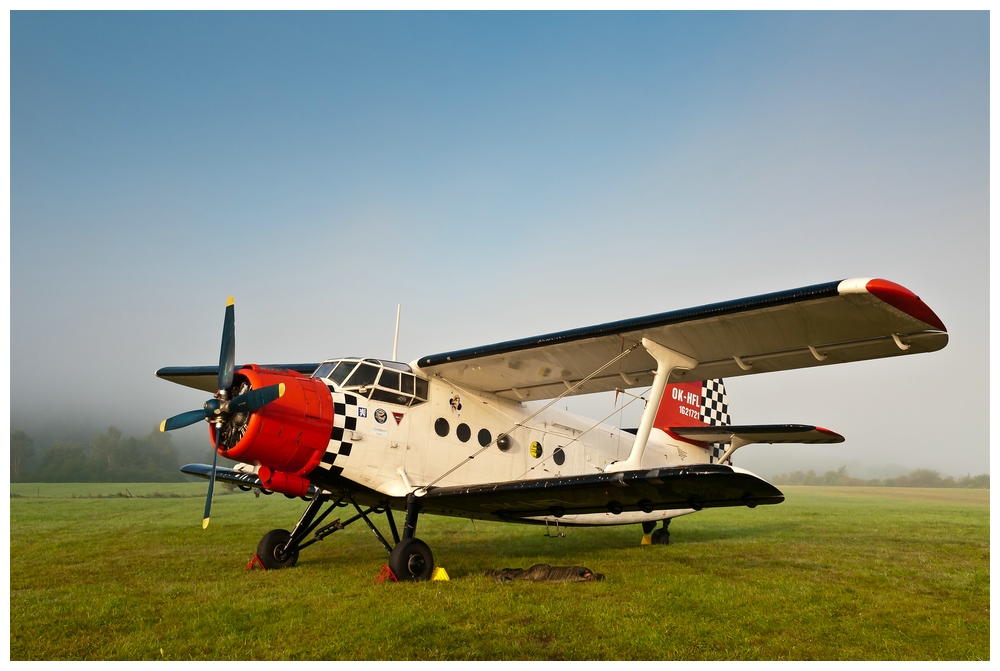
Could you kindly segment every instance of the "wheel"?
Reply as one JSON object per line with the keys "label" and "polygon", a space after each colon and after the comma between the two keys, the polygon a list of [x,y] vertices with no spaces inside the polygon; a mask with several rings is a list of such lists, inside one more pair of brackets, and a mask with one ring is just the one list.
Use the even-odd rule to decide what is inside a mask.
{"label": "wheel", "polygon": [[298,549],[285,553],[280,551],[292,536],[288,531],[281,529],[276,529],[265,534],[258,545],[256,553],[267,570],[291,567],[296,564],[298,557]]}
{"label": "wheel", "polygon": [[658,544],[669,545],[669,540],[670,534],[667,529],[663,528],[664,529],[658,529],[653,532],[651,538],[653,545]]}
{"label": "wheel", "polygon": [[394,548],[390,555],[389,566],[393,573],[399,581],[421,581],[429,579],[434,569],[433,556],[428,546],[421,540],[414,538],[402,539]]}

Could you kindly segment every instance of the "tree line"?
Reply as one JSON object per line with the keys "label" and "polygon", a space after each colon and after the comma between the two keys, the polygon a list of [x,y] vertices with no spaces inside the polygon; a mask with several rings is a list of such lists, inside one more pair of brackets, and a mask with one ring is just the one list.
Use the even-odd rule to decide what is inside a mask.
{"label": "tree line", "polygon": [[11,482],[174,482],[188,479],[179,471],[178,452],[169,435],[154,428],[147,436],[124,438],[120,430],[111,425],[105,433],[95,432],[86,446],[76,441],[54,444],[37,459],[33,439],[23,431],[12,431],[10,440]]}
{"label": "tree line", "polygon": [[907,474],[887,479],[864,479],[848,476],[846,465],[835,471],[831,470],[819,476],[812,469],[806,472],[798,471],[777,475],[770,480],[776,485],[854,486],[899,487],[943,488],[966,488],[989,489],[990,479],[989,473],[975,476],[966,475],[957,479],[951,476],[942,476],[938,471],[930,469],[917,469]]}

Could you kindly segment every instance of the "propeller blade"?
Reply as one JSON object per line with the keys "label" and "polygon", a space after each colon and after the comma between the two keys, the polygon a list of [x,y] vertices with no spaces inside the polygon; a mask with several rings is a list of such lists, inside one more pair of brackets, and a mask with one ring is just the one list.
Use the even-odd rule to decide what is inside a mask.
{"label": "propeller blade", "polygon": [[252,412],[259,409],[283,396],[285,390],[285,386],[282,382],[278,384],[260,388],[235,397],[228,404],[228,412],[233,413]]}
{"label": "propeller blade", "polygon": [[218,449],[214,449],[214,453],[212,469],[208,490],[203,521],[203,529],[207,529],[210,519],[210,515],[213,498],[215,479],[217,467]]}
{"label": "propeller blade", "polygon": [[170,431],[188,426],[196,423],[202,420],[206,419],[207,415],[205,409],[203,409],[183,413],[164,420],[160,425],[160,432]]}
{"label": "propeller blade", "polygon": [[227,390],[232,385],[234,376],[235,338],[235,322],[234,299],[231,295],[227,301],[221,349],[220,354],[218,377],[218,390]]}

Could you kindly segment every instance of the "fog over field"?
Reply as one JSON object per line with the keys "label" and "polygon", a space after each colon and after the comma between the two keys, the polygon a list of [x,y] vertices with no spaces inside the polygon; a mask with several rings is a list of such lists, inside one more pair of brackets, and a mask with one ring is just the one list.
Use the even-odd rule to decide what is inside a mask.
{"label": "fog over field", "polygon": [[[346,355],[391,356],[396,303],[402,303],[401,359],[852,277],[884,277],[916,292],[947,325],[951,343],[938,353],[727,380],[734,423],[811,423],[841,432],[848,441],[834,446],[750,446],[734,462],[761,474],[845,466],[857,477],[886,477],[919,467],[957,476],[989,471],[989,17],[987,13],[319,13],[110,13],[12,12],[10,22],[10,429],[26,431],[40,448],[114,425],[133,435],[145,434],[167,416],[201,407],[207,395],[154,378],[159,366],[217,364],[226,297],[236,296],[236,362],[291,363]],[[598,420],[614,410],[614,394],[567,399],[563,406]],[[172,436],[187,455],[208,454],[207,429],[193,426]],[[638,403],[610,423],[637,426]]]}

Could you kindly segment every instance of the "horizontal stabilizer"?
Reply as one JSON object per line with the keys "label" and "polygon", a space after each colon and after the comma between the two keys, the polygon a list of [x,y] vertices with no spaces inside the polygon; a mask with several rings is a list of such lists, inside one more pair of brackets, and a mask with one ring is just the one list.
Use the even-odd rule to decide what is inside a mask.
{"label": "horizontal stabilizer", "polygon": [[681,438],[709,443],[729,443],[733,441],[734,436],[741,438],[744,444],[765,443],[786,443],[819,444],[840,443],[845,441],[843,436],[827,429],[808,425],[790,424],[766,425],[671,427],[667,429],[669,433]]}
{"label": "horizontal stabilizer", "polygon": [[477,485],[430,488],[422,499],[422,507],[425,512],[452,515],[464,513],[474,517],[514,521],[540,517],[599,513],[648,512],[664,510],[699,510],[703,508],[776,504],[784,500],[783,494],[772,485],[750,473],[719,464],[700,464],[688,466],[494,483]]}

